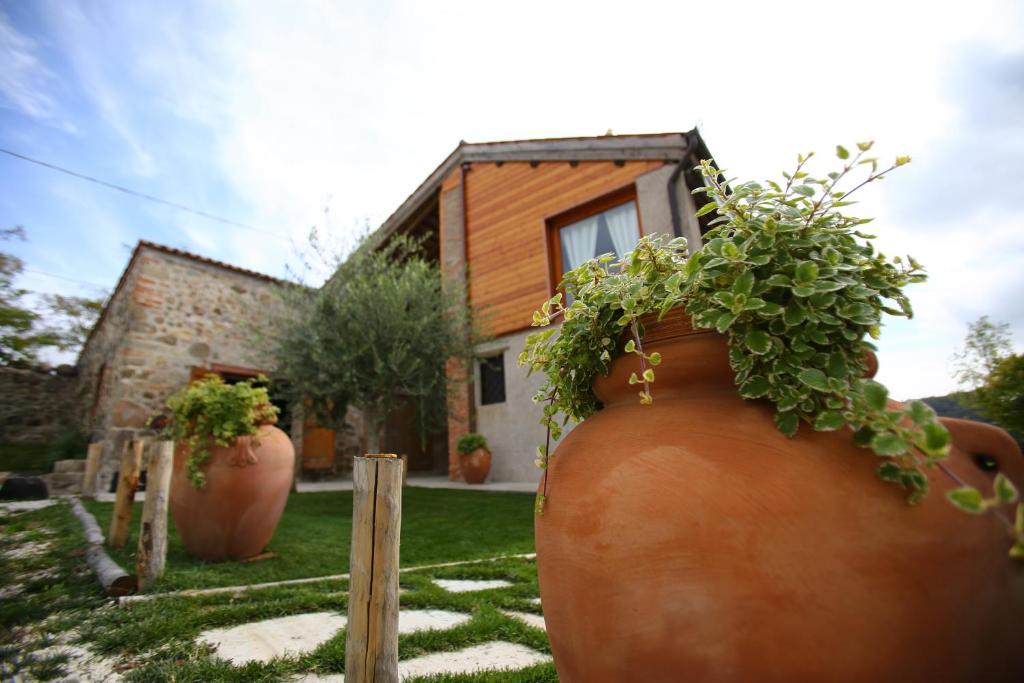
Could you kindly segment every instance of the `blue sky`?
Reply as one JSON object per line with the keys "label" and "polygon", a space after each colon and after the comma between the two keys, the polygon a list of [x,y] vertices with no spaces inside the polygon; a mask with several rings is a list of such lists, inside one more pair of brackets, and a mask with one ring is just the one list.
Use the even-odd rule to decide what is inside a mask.
{"label": "blue sky", "polygon": [[349,246],[363,225],[377,226],[460,141],[685,130],[698,124],[717,160],[741,177],[775,177],[801,151],[818,150],[822,157],[838,143],[873,138],[882,157],[911,154],[915,162],[861,196],[860,214],[877,216],[878,245],[886,253],[911,253],[928,267],[933,279],[911,290],[918,318],[888,325],[881,344],[882,378],[902,397],[943,393],[953,388],[948,359],[962,342],[967,322],[985,314],[1011,323],[1019,349],[1024,343],[1024,211],[1020,202],[1024,163],[1024,19],[1019,2],[929,3],[867,0],[855,3],[758,2],[706,3],[560,3],[266,2],[258,0],[212,2],[0,1],[0,146],[284,236],[280,238],[212,222],[0,155],[0,227],[24,225],[30,240],[7,244],[34,272],[26,272],[21,284],[33,290],[90,293],[114,285],[137,239],[150,239],[278,276],[299,265],[307,230],[315,224],[338,250]]}

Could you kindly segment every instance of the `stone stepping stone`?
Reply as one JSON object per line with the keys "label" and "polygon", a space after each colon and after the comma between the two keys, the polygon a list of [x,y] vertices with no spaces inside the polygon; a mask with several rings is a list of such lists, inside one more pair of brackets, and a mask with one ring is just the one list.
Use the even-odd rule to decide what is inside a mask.
{"label": "stone stepping stone", "polygon": [[[409,678],[442,674],[458,675],[472,674],[501,669],[519,669],[550,661],[551,657],[522,645],[500,641],[494,641],[460,650],[434,653],[399,662],[398,667],[399,678],[403,680]],[[344,674],[316,675],[311,673],[293,683],[344,683]]]}
{"label": "stone stepping stone", "polygon": [[463,624],[469,621],[471,617],[467,614],[442,610],[427,609],[429,610],[400,610],[398,632],[404,634],[427,630],[447,630]]}
{"label": "stone stepping stone", "polygon": [[279,656],[301,654],[314,649],[334,636],[340,629],[344,628],[347,618],[333,612],[318,612],[271,619],[224,628],[205,631],[196,639],[199,643],[211,646],[216,656],[238,666],[253,661],[265,663]]}
{"label": "stone stepping stone", "polygon": [[433,583],[447,591],[457,593],[472,592],[512,586],[511,582],[503,580],[459,580],[433,579]]}
{"label": "stone stepping stone", "polygon": [[550,661],[551,657],[523,645],[501,641],[494,641],[456,651],[434,653],[399,662],[398,672],[401,679],[440,674],[470,674],[499,669],[519,669]]}
{"label": "stone stepping stone", "polygon": [[0,513],[17,513],[42,509],[54,505],[57,501],[54,497],[49,499],[22,501],[0,502]]}
{"label": "stone stepping stone", "polygon": [[535,614],[508,610],[502,610],[502,613],[510,617],[520,621],[531,627],[546,631],[546,624],[543,616]]}
{"label": "stone stepping stone", "polygon": [[[345,616],[330,612],[319,612],[283,617],[205,631],[197,639],[199,643],[209,645],[214,649],[215,655],[236,665],[240,665],[250,661],[267,662],[277,657],[300,654],[311,651],[334,636],[337,632],[344,628],[347,621]],[[400,610],[399,615],[399,634],[406,634],[424,630],[446,630],[462,624],[470,619],[470,615],[443,610]]]}

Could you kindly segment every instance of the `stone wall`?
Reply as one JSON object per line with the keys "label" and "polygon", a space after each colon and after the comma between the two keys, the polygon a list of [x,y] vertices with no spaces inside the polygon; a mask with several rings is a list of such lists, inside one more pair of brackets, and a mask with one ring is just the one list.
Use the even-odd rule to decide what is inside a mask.
{"label": "stone wall", "polygon": [[38,369],[18,369],[10,367],[0,367],[0,443],[25,444],[49,444],[65,433],[78,428],[78,403],[75,392],[77,380],[72,373],[65,372],[59,373]]}
{"label": "stone wall", "polygon": [[146,423],[151,416],[162,411],[168,396],[189,382],[194,368],[223,369],[218,366],[270,371],[275,363],[255,340],[256,329],[264,329],[281,319],[280,301],[273,290],[273,281],[179,254],[171,253],[142,244],[136,249],[122,282],[104,318],[81,354],[78,365],[81,378],[78,394],[86,407],[82,424],[95,440],[104,442],[104,455],[98,480],[99,490],[107,490],[124,442],[134,436],[147,434]]}

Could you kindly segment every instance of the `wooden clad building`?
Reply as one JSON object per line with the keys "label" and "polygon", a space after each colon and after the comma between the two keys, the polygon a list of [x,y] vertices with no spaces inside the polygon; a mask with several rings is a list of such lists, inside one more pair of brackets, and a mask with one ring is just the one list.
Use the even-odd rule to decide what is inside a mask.
{"label": "wooden clad building", "polygon": [[530,329],[532,314],[554,292],[563,272],[598,254],[629,251],[641,235],[657,233],[686,237],[693,247],[699,247],[702,225],[695,216],[691,190],[702,182],[692,167],[711,156],[697,131],[680,133],[533,140],[477,144],[461,143],[378,230],[381,240],[399,232],[427,236],[445,276],[465,283],[469,304],[492,340],[479,347],[472,380],[459,395],[449,396],[448,471],[452,478],[459,476],[455,441],[466,431],[479,431],[487,437],[493,454],[492,479],[524,481],[540,478],[533,464],[535,447],[543,438],[539,407],[531,402],[541,378],[527,378],[514,362]]}

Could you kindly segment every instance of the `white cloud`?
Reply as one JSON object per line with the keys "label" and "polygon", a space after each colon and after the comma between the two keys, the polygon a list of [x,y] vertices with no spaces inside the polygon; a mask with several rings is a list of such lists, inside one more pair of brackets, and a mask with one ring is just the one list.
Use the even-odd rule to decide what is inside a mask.
{"label": "white cloud", "polygon": [[47,120],[53,116],[56,109],[54,101],[46,92],[47,85],[54,79],[54,73],[39,59],[37,43],[15,29],[6,15],[0,10],[0,62],[4,65],[0,72],[0,107],[11,109],[37,119]]}
{"label": "white cloud", "polygon": [[[816,5],[792,2],[678,3],[639,2],[632,4],[525,2],[511,4],[440,2],[339,3],[322,0],[295,3],[237,0],[223,3],[127,4],[51,5],[50,16],[85,91],[95,100],[107,123],[131,150],[130,165],[139,176],[167,171],[206,208],[216,209],[239,221],[286,234],[300,244],[311,224],[328,228],[328,238],[347,243],[366,221],[376,225],[386,218],[461,139],[476,141],[569,135],[684,130],[699,122],[715,158],[743,177],[775,176],[801,150],[831,151],[835,143],[874,137],[889,154],[909,152],[924,166],[936,158],[962,116],[965,102],[948,97],[950,63],[972,44],[1008,53],[1019,49],[1021,9],[1011,0],[921,6],[883,0]],[[961,342],[966,322],[986,312],[1011,318],[1019,340],[1024,338],[1024,316],[1011,292],[1023,284],[1018,272],[1024,211],[973,212],[941,231],[899,215],[892,194],[868,191],[862,211],[881,218],[880,246],[887,252],[910,251],[930,267],[932,281],[912,291],[919,315],[911,324],[892,324],[882,342],[882,373],[901,397],[942,392],[951,387],[944,361]],[[195,250],[254,269],[281,274],[293,251],[287,242],[182,216],[181,235]],[[887,190],[928,192],[928,185],[914,185],[916,163],[887,182]],[[196,168],[165,168],[171,145]],[[157,112],[181,124],[154,131],[144,124]],[[958,200],[943,193],[922,197],[935,206]],[[228,207],[222,182],[238,196]]]}

